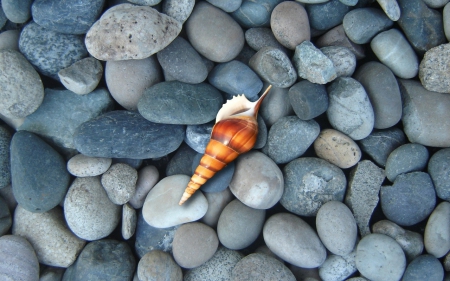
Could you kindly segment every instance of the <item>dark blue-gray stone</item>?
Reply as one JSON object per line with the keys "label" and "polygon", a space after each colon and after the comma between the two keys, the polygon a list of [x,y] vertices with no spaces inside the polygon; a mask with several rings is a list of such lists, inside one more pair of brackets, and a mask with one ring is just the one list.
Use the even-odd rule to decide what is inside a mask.
{"label": "dark blue-gray stone", "polygon": [[144,118],[155,123],[193,125],[206,123],[215,119],[216,116],[223,103],[223,98],[219,91],[211,85],[204,83],[194,85],[171,80],[170,82],[162,82],[154,85],[145,90],[141,98],[138,103],[138,111]]}
{"label": "dark blue-gray stone", "polygon": [[328,96],[325,85],[318,84],[309,82],[308,80],[304,80],[294,85],[290,88],[288,93],[290,102],[295,113],[300,119],[305,120],[309,120],[314,118],[320,115],[326,111],[328,107]]}
{"label": "dark blue-gray stone", "polygon": [[31,8],[32,15],[34,21],[43,27],[56,32],[68,34],[85,34],[98,18],[102,11],[105,0],[74,0],[70,1],[50,0],[35,0]]}
{"label": "dark blue-gray stone", "polygon": [[44,99],[40,107],[33,113],[25,118],[24,122],[18,129],[32,132],[37,134],[58,147],[64,150],[75,149],[73,135],[76,129],[83,123],[113,109],[115,103],[106,89],[98,89],[86,95],[79,95],[67,90],[61,90],[45,89]]}
{"label": "dark blue-gray stone", "polygon": [[287,117],[282,117],[275,123],[271,127],[268,134],[267,142],[262,151],[278,164],[282,164],[287,163],[304,154],[307,149],[311,146],[319,134],[320,132],[320,125],[314,120],[303,121],[296,116],[285,116]]}
{"label": "dark blue-gray stone", "polygon": [[12,217],[10,211],[6,202],[1,196],[0,199],[0,236],[2,236],[8,232],[12,224]]}
{"label": "dark blue-gray stone", "polygon": [[204,124],[198,125],[189,125],[186,129],[186,133],[184,141],[194,150],[199,153],[204,153],[206,147],[210,140],[212,129],[216,122],[212,121]]}
{"label": "dark blue-gray stone", "polygon": [[0,4],[0,29],[2,29],[4,27],[8,20]]}
{"label": "dark blue-gray stone", "polygon": [[441,263],[437,258],[432,255],[428,254],[424,254],[417,257],[412,261],[409,264],[406,269],[402,278],[402,281],[421,281],[425,280],[430,281],[442,281],[444,278],[444,269]]}
{"label": "dark blue-gray stone", "polygon": [[400,174],[416,171],[423,171],[427,164],[429,158],[429,154],[427,148],[420,144],[409,143],[401,146],[392,151],[387,160],[385,168],[385,173],[387,178],[392,182],[394,182],[395,178]]}
{"label": "dark blue-gray stone", "polygon": [[115,281],[132,280],[136,267],[136,261],[131,249],[127,243],[105,238],[104,240],[99,240],[88,243],[81,252],[76,261],[64,275],[63,280],[69,281],[84,281],[88,280]]}
{"label": "dark blue-gray stone", "polygon": [[1,5],[6,16],[11,22],[18,23],[24,23],[28,21],[29,18],[30,20],[31,14],[31,6],[33,2],[33,0],[2,0]]}
{"label": "dark blue-gray stone", "polygon": [[410,226],[420,222],[428,217],[433,210],[436,204],[436,193],[431,179],[428,173],[421,172],[410,172],[412,173],[402,174],[397,177],[392,186],[381,186],[380,198],[382,210],[386,217],[393,222],[402,226]]}
{"label": "dark blue-gray stone", "polygon": [[223,10],[228,13],[233,12],[238,9],[241,5],[242,4],[242,0],[230,0],[226,1],[220,0],[207,0],[209,3]]}
{"label": "dark blue-gray stone", "polygon": [[450,201],[450,148],[445,148],[440,150],[433,154],[428,163],[428,172],[430,175],[434,184],[436,192],[438,197],[444,200]]}
{"label": "dark blue-gray stone", "polygon": [[290,162],[283,168],[284,184],[284,192],[280,201],[281,205],[289,211],[300,216],[315,216],[322,205],[329,201],[333,200],[343,202],[347,183],[345,175],[341,169],[325,160],[319,158],[307,157],[301,157]]}
{"label": "dark blue-gray stone", "polygon": [[140,210],[138,216],[136,231],[135,251],[139,258],[141,258],[147,253],[154,250],[160,250],[168,253],[172,252],[172,245],[175,233],[179,226],[175,226],[167,228],[156,228],[149,225],[144,219]]}
{"label": "dark blue-gray stone", "polygon": [[310,4],[305,6],[308,15],[310,26],[315,29],[323,31],[328,30],[342,23],[344,17],[352,8],[344,4],[338,0],[332,0],[327,2],[318,4]]}
{"label": "dark blue-gray stone", "polygon": [[175,153],[167,164],[166,169],[166,176],[169,176],[179,174],[183,174],[188,176],[192,176],[191,168],[191,164],[194,158],[198,153],[190,147],[190,146],[183,142],[179,148],[177,149]]}
{"label": "dark blue-gray stone", "polygon": [[[235,168],[235,163],[231,162],[221,170],[219,171],[203,185],[200,187],[201,191],[208,192],[218,192],[222,191],[227,188],[234,174]],[[203,154],[198,154],[194,157],[191,168],[192,174],[194,173],[196,169],[199,164]]]}
{"label": "dark blue-gray stone", "polygon": [[389,155],[392,151],[406,142],[406,137],[402,130],[398,128],[389,128],[391,129],[379,130],[374,130],[370,135],[363,139],[358,141],[359,146],[364,153],[368,155],[379,165],[383,167],[385,166],[387,159]]}
{"label": "dark blue-gray stone", "polygon": [[241,6],[235,11],[231,15],[239,24],[245,28],[257,27],[270,25],[270,17],[272,12],[276,5],[283,1],[280,0],[243,0]]}
{"label": "dark blue-gray stone", "polygon": [[443,28],[443,18],[441,12],[428,8],[424,1],[420,0],[397,0],[401,13],[399,20],[397,22],[400,26],[409,42],[410,42],[413,48],[420,53],[424,53],[431,48],[447,42],[446,39]]}
{"label": "dark blue-gray stone", "polygon": [[226,99],[230,99],[233,96],[244,94],[249,100],[254,100],[263,87],[263,83],[256,73],[248,66],[241,62],[236,60],[234,60],[229,62],[218,64],[211,72],[208,77],[208,82],[218,89],[228,94]]}
{"label": "dark blue-gray stone", "polygon": [[62,156],[49,145],[36,135],[26,131],[18,131],[13,136],[11,143],[11,166],[12,186],[13,194],[19,205],[30,212],[41,213],[48,211],[58,205],[64,198],[68,189],[70,180],[70,176],[66,168],[66,163]]}
{"label": "dark blue-gray stone", "polygon": [[159,124],[151,122],[142,117],[139,113],[130,111],[119,110],[109,112],[84,123],[77,128],[74,134],[74,143],[77,150],[81,153],[91,157],[122,158],[141,159],[162,157],[174,151],[179,147],[183,140],[185,132],[185,126],[165,124]]}
{"label": "dark blue-gray stone", "polygon": [[245,36],[246,42],[253,50],[258,51],[262,48],[268,46],[277,48],[287,53],[287,49],[277,41],[271,29],[267,27],[257,27],[255,28],[251,28],[245,31]]}
{"label": "dark blue-gray stone", "polygon": [[88,53],[84,43],[84,37],[79,35],[63,34],[44,28],[34,22],[31,22],[24,27],[20,35],[19,42],[19,47],[20,51],[27,59],[31,64],[37,68],[38,72],[59,81],[59,78],[57,74],[60,70],[68,67],[83,58],[88,56]]}
{"label": "dark blue-gray stone", "polygon": [[10,157],[10,144],[12,136],[10,131],[4,126],[0,126],[0,189],[10,184],[11,180]]}
{"label": "dark blue-gray stone", "polygon": [[112,161],[111,165],[118,163],[123,163],[128,165],[132,167],[137,170],[138,169],[140,168],[143,162],[143,160],[141,159],[120,158],[113,158]]}
{"label": "dark blue-gray stone", "polygon": [[257,139],[253,148],[255,149],[259,149],[263,148],[266,144],[267,143],[268,131],[267,127],[264,120],[260,115],[257,116],[258,128],[258,132]]}

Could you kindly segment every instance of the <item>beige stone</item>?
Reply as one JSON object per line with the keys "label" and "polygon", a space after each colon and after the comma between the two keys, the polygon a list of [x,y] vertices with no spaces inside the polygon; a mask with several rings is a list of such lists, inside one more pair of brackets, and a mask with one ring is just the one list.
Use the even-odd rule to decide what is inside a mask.
{"label": "beige stone", "polygon": [[73,157],[67,162],[67,168],[68,172],[77,177],[81,177],[96,176],[100,175],[106,172],[112,163],[112,159],[110,158],[90,157],[82,154],[78,154]]}

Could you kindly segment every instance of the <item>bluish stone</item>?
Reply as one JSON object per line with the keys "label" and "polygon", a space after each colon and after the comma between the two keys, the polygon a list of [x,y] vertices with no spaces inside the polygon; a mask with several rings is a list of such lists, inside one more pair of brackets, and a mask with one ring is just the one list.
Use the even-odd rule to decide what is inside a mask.
{"label": "bluish stone", "polygon": [[218,64],[211,72],[208,77],[209,82],[218,89],[228,94],[227,99],[229,99],[233,96],[244,94],[249,100],[253,100],[261,90],[264,85],[258,75],[249,67],[240,61],[234,60],[229,62]]}
{"label": "bluish stone", "polygon": [[144,91],[143,95],[138,103],[138,111],[147,120],[157,123],[190,125],[203,124],[215,119],[216,115],[223,103],[223,98],[219,91],[209,84],[203,83],[194,85],[175,81],[169,82],[162,82],[154,85]]}
{"label": "bluish stone", "polygon": [[371,39],[380,32],[389,29],[394,24],[381,9],[373,8],[360,8],[351,11],[345,15],[343,21],[343,25],[345,32],[349,39],[355,43],[360,44],[364,44],[370,42]]}
{"label": "bluish stone", "polygon": [[210,140],[212,129],[215,124],[214,122],[209,122],[204,124],[198,125],[191,125],[187,126],[186,130],[185,141],[189,146],[197,152],[200,153],[204,153],[206,147]]}
{"label": "bluish stone", "polygon": [[10,131],[4,126],[0,126],[0,189],[10,184],[11,180],[10,157],[10,144],[12,136]]}
{"label": "bluish stone", "polygon": [[310,4],[305,6],[306,10],[308,14],[310,26],[315,29],[320,30],[328,30],[342,23],[344,16],[350,11],[351,7],[342,3],[341,1],[337,0],[332,0],[324,3],[316,4]]}
{"label": "bluish stone", "polygon": [[392,186],[381,186],[380,198],[382,210],[386,217],[393,222],[402,226],[410,226],[420,222],[427,218],[433,210],[436,204],[436,193],[431,179],[428,173],[421,172],[410,172],[412,173],[402,174],[397,177]]}
{"label": "bluish stone", "polygon": [[428,163],[428,171],[433,181],[436,191],[438,197],[444,200],[450,201],[450,148],[445,148],[440,150],[433,154]]}
{"label": "bluish stone", "polygon": [[325,85],[318,84],[314,83],[305,80],[295,84],[290,88],[288,93],[290,102],[295,113],[301,120],[309,120],[314,118],[320,115],[326,111],[328,107],[328,96]]}
{"label": "bluish stone", "polygon": [[128,165],[132,167],[137,170],[138,169],[140,168],[143,162],[143,160],[141,159],[120,158],[113,158],[112,161],[111,165],[118,163],[123,163]]}
{"label": "bluish stone", "polygon": [[194,158],[198,153],[185,143],[182,143],[168,163],[167,163],[165,172],[167,177],[168,176],[179,174],[183,174],[188,176],[192,176],[191,168],[191,164]]}
{"label": "bluish stone", "polygon": [[8,20],[0,4],[0,29],[4,27]]}
{"label": "bluish stone", "polygon": [[[222,191],[227,188],[233,176],[235,169],[235,163],[231,162],[221,170],[219,171],[203,185],[201,186],[200,190],[206,192],[218,192]],[[194,158],[191,166],[192,174],[196,171],[195,170],[199,164],[203,154],[197,154]]]}
{"label": "bluish stone", "polygon": [[389,156],[386,163],[385,172],[387,178],[392,182],[394,182],[395,178],[400,174],[416,171],[422,171],[426,166],[428,161],[429,155],[428,151],[426,147],[419,144],[409,143],[401,146],[395,149]]}
{"label": "bluish stone", "polygon": [[218,0],[207,0],[208,2],[217,7],[223,10],[228,13],[233,12],[238,9],[241,5],[242,4],[242,0],[230,0],[226,1]]}
{"label": "bluish stone", "polygon": [[0,198],[0,236],[2,236],[6,234],[9,230],[12,224],[12,218],[11,213],[5,200],[1,197]]}
{"label": "bluish stone", "polygon": [[35,22],[44,27],[56,32],[68,34],[85,34],[101,14],[105,0],[91,0],[89,1],[83,0],[65,1],[53,0],[35,0],[31,8],[33,19]]}
{"label": "bluish stone", "polygon": [[176,150],[182,142],[185,134],[185,126],[164,124],[159,124],[148,121],[136,112],[119,110],[109,112],[84,123],[77,128],[73,136],[76,149],[81,153],[93,157],[142,159],[162,157]]}
{"label": "bluish stone", "polygon": [[31,212],[41,213],[50,210],[59,204],[64,198],[69,187],[70,175],[67,171],[66,167],[66,163],[62,156],[49,145],[40,138],[34,134],[26,131],[18,131],[13,136],[11,143],[11,167],[12,185],[14,196],[18,203],[25,209]]}
{"label": "bluish stone", "polygon": [[443,267],[441,263],[437,258],[432,255],[428,254],[424,254],[415,258],[414,260],[410,262],[406,269],[402,278],[402,281],[421,281],[425,280],[430,281],[440,281],[444,280],[444,271]]}
{"label": "bluish stone", "polygon": [[84,43],[84,37],[79,35],[63,34],[55,32],[40,26],[36,22],[31,22],[22,29],[19,40],[19,47],[20,51],[27,59],[31,64],[37,68],[38,72],[59,81],[57,73],[62,69],[66,68],[83,58],[88,56],[88,53]]}
{"label": "bluish stone", "polygon": [[243,0],[241,6],[235,11],[231,15],[240,25],[246,28],[265,26],[269,26],[270,22],[270,17],[272,12],[276,5],[282,1],[280,0]]}
{"label": "bluish stone", "polygon": [[33,2],[33,0],[2,0],[1,5],[6,16],[11,22],[18,23],[24,23],[28,21],[30,19],[31,15],[31,6]]}
{"label": "bluish stone", "polygon": [[260,115],[257,116],[258,128],[258,132],[257,139],[253,148],[255,149],[259,149],[263,148],[266,144],[268,135],[268,130],[264,120]]}

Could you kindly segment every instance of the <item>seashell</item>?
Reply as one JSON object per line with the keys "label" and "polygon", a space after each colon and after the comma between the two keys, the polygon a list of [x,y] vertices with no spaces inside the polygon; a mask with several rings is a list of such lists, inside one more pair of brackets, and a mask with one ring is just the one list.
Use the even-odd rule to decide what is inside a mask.
{"label": "seashell", "polygon": [[234,160],[241,154],[247,152],[252,149],[256,141],[258,132],[257,116],[260,105],[272,86],[270,85],[256,102],[251,102],[243,95],[237,96],[225,103],[219,111],[216,117],[216,123],[212,130],[210,140],[205,150],[205,153],[201,159],[199,164],[189,182],[179,203],[180,206],[189,198],[209,179],[217,172],[224,168],[226,165]]}

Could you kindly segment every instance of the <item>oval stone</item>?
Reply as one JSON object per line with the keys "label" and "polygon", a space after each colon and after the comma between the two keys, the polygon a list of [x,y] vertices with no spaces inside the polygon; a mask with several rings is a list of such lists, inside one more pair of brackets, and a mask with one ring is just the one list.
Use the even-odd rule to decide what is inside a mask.
{"label": "oval stone", "polygon": [[160,278],[165,277],[165,280],[181,281],[183,280],[183,276],[181,268],[176,264],[171,255],[167,253],[160,250],[154,250],[144,255],[140,260],[137,267],[137,275],[140,280],[157,280]]}
{"label": "oval stone", "polygon": [[7,186],[11,183],[11,174],[10,159],[11,161],[10,152],[10,145],[12,137],[12,134],[6,126],[0,125],[0,189],[1,189]]}
{"label": "oval stone", "polygon": [[330,29],[342,23],[344,17],[351,9],[348,5],[344,4],[345,0],[338,0],[320,1],[324,3],[318,3],[319,1],[307,1],[301,0],[300,2],[318,2],[311,5],[306,5],[306,9],[311,27],[321,33]]}
{"label": "oval stone", "polygon": [[114,204],[118,205],[122,205],[128,202],[134,194],[136,190],[136,184],[138,176],[137,170],[127,164],[121,163],[116,163],[111,166],[101,177],[101,182],[109,198]]}
{"label": "oval stone", "polygon": [[343,27],[347,36],[355,43],[360,44],[364,44],[369,43],[372,38],[377,34],[382,31],[386,30],[391,27],[394,23],[382,10],[375,8],[359,8],[351,11],[346,14],[343,20]]}
{"label": "oval stone", "polygon": [[427,90],[442,93],[450,93],[450,89],[449,76],[446,66],[450,64],[450,44],[442,44],[436,47],[432,48],[426,52],[419,66],[419,78],[422,84]]}
{"label": "oval stone", "polygon": [[167,15],[173,18],[182,23],[184,23],[190,15],[191,14],[195,4],[195,0],[165,0],[167,1],[162,1],[162,12]]}
{"label": "oval stone", "polygon": [[67,162],[67,170],[73,175],[77,177],[97,176],[102,174],[107,171],[110,166],[113,159],[109,158],[89,157],[82,154],[78,154],[73,157]]}
{"label": "oval stone", "polygon": [[435,257],[429,254],[425,254],[420,256],[416,258],[409,264],[404,273],[402,280],[405,281],[422,281],[420,280],[437,281],[444,280],[444,269],[440,261]]}
{"label": "oval stone", "polygon": [[204,217],[200,221],[214,228],[216,227],[223,209],[234,199],[234,197],[228,187],[220,192],[213,192],[204,194],[208,202],[208,209]]}
{"label": "oval stone", "polygon": [[276,259],[265,254],[259,253],[253,253],[243,258],[237,263],[233,269],[232,275],[230,279],[232,281],[246,280],[249,281],[268,280],[272,280],[295,281],[296,279],[292,272],[280,261]]}
{"label": "oval stone", "polygon": [[281,1],[277,0],[243,0],[241,6],[235,11],[231,15],[239,24],[245,28],[257,27],[266,26],[270,26],[270,22],[271,14],[274,8]]}
{"label": "oval stone", "polygon": [[265,27],[255,27],[249,29],[245,32],[245,36],[246,42],[250,47],[256,51],[258,51],[262,48],[268,46],[277,48],[283,51],[286,51],[285,47],[279,43],[272,32],[271,28]]}
{"label": "oval stone", "polygon": [[143,204],[148,193],[159,180],[159,172],[155,166],[150,165],[142,168],[138,171],[138,178],[136,184],[136,191],[134,195],[130,199],[128,203],[135,209],[139,209],[142,208]]}
{"label": "oval stone", "polygon": [[450,166],[446,165],[446,163],[450,163],[450,148],[445,148],[440,150],[433,154],[428,163],[428,171],[433,181],[436,191],[438,197],[444,200],[450,200],[450,179],[448,178],[450,174],[449,170]]}
{"label": "oval stone", "polygon": [[365,57],[365,51],[363,45],[356,44],[349,39],[345,33],[344,29],[342,24],[331,29],[327,32],[321,36],[315,41],[315,45],[320,48],[328,46],[340,46],[345,47],[350,49],[352,53],[356,56],[357,59],[361,59]]}
{"label": "oval stone", "polygon": [[207,123],[198,125],[188,125],[186,129],[186,134],[184,139],[185,143],[189,145],[193,149],[197,152],[203,154],[205,151],[206,147],[210,140],[212,129],[216,122],[212,121]]}
{"label": "oval stone", "polygon": [[[281,118],[285,116],[293,115],[294,113],[290,101],[288,94],[289,89],[287,88],[272,87],[268,95],[264,99],[262,103],[259,111],[259,115],[263,118],[266,125],[270,127],[277,121]],[[265,83],[265,88],[270,84]]]}
{"label": "oval stone", "polygon": [[328,95],[326,91],[326,87],[324,85],[312,83],[306,80],[304,80],[293,85],[289,90],[288,94],[290,103],[296,115],[302,120],[309,120],[314,118],[320,115],[325,112],[328,107]]}
{"label": "oval stone", "polygon": [[31,9],[33,2],[32,0],[25,0],[21,1],[11,0],[3,0],[1,4],[1,7],[7,19],[14,23],[24,23],[28,21],[30,19],[31,15]]}
{"label": "oval stone", "polygon": [[394,182],[395,178],[400,174],[416,171],[422,171],[426,166],[428,161],[429,155],[427,148],[425,146],[418,144],[409,143],[401,146],[392,151],[388,158],[386,162],[385,173],[387,178],[392,182]]}
{"label": "oval stone", "polygon": [[356,66],[356,56],[352,53],[350,49],[346,47],[336,46],[329,46],[320,48],[320,51],[329,58],[332,62],[336,72],[337,77],[347,77],[352,76],[355,70]]}
{"label": "oval stone", "polygon": [[39,281],[39,263],[32,245],[23,237],[15,235],[5,235],[0,238],[0,278],[4,280],[20,280]]}
{"label": "oval stone", "polygon": [[437,258],[440,258],[447,254],[450,249],[450,226],[448,223],[450,220],[450,203],[445,201],[439,204],[431,214],[426,225],[424,235],[424,243],[426,251]]}

